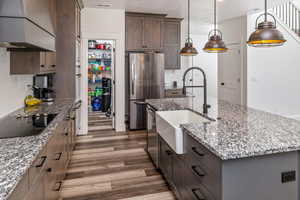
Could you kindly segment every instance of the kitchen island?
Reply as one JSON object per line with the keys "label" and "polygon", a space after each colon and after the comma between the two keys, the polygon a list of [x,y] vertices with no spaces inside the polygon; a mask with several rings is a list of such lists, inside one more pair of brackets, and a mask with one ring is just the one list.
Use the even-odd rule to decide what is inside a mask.
{"label": "kitchen island", "polygon": [[[16,116],[22,116],[26,115],[30,116],[39,113],[58,114],[45,130],[41,134],[34,136],[10,138],[6,139],[0,139],[0,200],[12,199],[16,199],[19,197],[12,197],[17,195],[11,195],[18,192],[21,193],[22,199],[25,199],[26,192],[28,188],[28,185],[22,183],[27,183],[28,179],[30,168],[43,150],[46,146],[49,141],[57,131],[57,127],[64,121],[66,120],[66,116],[69,114],[71,109],[74,105],[73,101],[69,100],[61,100],[55,102],[52,104],[44,104],[37,106],[18,110],[9,115]],[[14,191],[16,188],[20,190],[15,192]],[[22,179],[26,179],[25,181]]]}
{"label": "kitchen island", "polygon": [[[177,155],[166,141],[159,137],[160,158],[159,167],[166,178],[174,189],[179,199],[197,200],[202,199],[229,200],[263,200],[267,199],[278,200],[286,199],[291,200],[298,200],[299,180],[298,181],[300,140],[300,122],[295,120],[265,112],[241,106],[232,104],[214,99],[210,99],[209,102],[212,107],[209,111],[208,117],[215,119],[215,121],[183,124],[181,126],[184,134],[183,142],[185,153],[181,155]],[[202,98],[192,98],[147,100],[149,106],[158,111],[180,110],[187,109],[201,113],[202,109]],[[173,167],[171,169],[166,167],[168,164]],[[165,163],[167,159],[170,163]],[[167,152],[165,156],[163,152]]]}

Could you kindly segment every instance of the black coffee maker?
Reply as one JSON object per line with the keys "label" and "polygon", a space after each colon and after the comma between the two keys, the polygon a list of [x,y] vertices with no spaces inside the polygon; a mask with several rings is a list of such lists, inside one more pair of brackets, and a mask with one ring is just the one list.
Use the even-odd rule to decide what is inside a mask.
{"label": "black coffee maker", "polygon": [[34,97],[40,99],[45,102],[53,102],[55,98],[55,93],[53,89],[53,85],[54,75],[56,75],[52,73],[50,74],[45,74],[37,75],[33,77],[33,85]]}

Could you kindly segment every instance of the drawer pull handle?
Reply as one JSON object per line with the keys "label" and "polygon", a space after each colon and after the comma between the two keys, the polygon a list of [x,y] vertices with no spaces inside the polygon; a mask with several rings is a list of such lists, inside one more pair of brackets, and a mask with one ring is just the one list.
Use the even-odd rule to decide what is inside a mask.
{"label": "drawer pull handle", "polygon": [[201,193],[200,189],[192,189],[192,192],[197,199],[198,200],[207,200],[205,198]]}
{"label": "drawer pull handle", "polygon": [[34,167],[38,168],[42,167],[44,164],[47,158],[47,156],[42,156],[41,158],[41,162],[37,165]]}
{"label": "drawer pull handle", "polygon": [[199,170],[196,170],[201,167],[197,166],[192,166],[192,170],[200,177],[202,178],[206,175],[205,174],[201,169],[201,173]]}
{"label": "drawer pull handle", "polygon": [[62,155],[62,151],[61,153],[57,153],[58,157],[54,160],[60,160]]}
{"label": "drawer pull handle", "polygon": [[198,151],[196,147],[192,147],[192,151],[201,157],[203,157],[205,154],[201,152]]}
{"label": "drawer pull handle", "polygon": [[56,191],[60,191],[62,186],[62,181],[57,182],[55,185],[58,185],[58,187],[53,190]]}
{"label": "drawer pull handle", "polygon": [[165,151],[168,156],[171,156],[173,153],[169,150],[167,150]]}

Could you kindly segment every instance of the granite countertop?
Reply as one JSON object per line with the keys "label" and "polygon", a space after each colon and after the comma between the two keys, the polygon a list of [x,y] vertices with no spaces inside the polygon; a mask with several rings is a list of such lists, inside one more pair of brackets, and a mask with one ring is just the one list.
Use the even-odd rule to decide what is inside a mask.
{"label": "granite countertop", "polygon": [[4,139],[0,139],[0,200],[6,200],[13,191],[19,182],[22,178],[45,145],[48,141],[57,125],[64,119],[68,111],[73,105],[73,101],[69,100],[61,100],[55,102],[51,105],[44,104],[35,107],[17,110],[16,112],[11,113],[11,115],[24,114],[32,115],[38,113],[58,113],[57,117],[53,120],[47,128],[39,135],[35,136],[23,137]]}
{"label": "granite countertop", "polygon": [[[216,100],[208,100],[212,107],[209,111],[209,117],[216,119],[216,122],[205,123],[183,124],[182,126],[184,133],[188,134],[194,138],[222,160],[226,160],[239,159],[249,157],[259,156],[300,150],[300,122],[296,120],[288,118],[262,111],[238,105],[234,105],[227,102],[214,99]],[[195,98],[170,99],[148,100],[147,103],[157,110],[162,111],[172,110],[191,109],[197,112],[202,112],[202,98],[193,97]]]}

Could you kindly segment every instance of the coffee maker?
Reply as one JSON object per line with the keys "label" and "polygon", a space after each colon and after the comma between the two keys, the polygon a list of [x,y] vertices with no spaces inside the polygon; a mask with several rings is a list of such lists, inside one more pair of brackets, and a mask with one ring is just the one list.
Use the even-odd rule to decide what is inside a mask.
{"label": "coffee maker", "polygon": [[55,98],[55,93],[53,89],[53,85],[54,75],[56,74],[51,73],[49,74],[43,74],[35,75],[33,78],[33,89],[34,97],[40,99],[45,102],[53,102]]}

